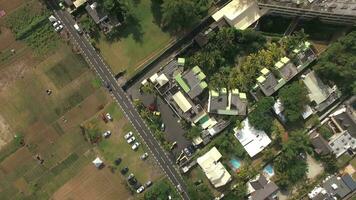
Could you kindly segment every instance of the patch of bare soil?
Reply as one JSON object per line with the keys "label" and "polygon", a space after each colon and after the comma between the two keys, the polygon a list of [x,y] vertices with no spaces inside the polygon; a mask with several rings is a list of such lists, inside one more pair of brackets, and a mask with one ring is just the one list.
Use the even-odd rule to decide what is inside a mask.
{"label": "patch of bare soil", "polygon": [[19,79],[23,78],[23,77],[25,73],[29,68],[25,60],[21,60],[10,65],[12,66],[6,68],[0,72],[0,93],[7,90],[6,89],[10,86],[9,85]]}
{"label": "patch of bare soil", "polygon": [[0,149],[12,140],[13,136],[14,133],[11,131],[10,127],[6,122],[4,118],[0,115]]}

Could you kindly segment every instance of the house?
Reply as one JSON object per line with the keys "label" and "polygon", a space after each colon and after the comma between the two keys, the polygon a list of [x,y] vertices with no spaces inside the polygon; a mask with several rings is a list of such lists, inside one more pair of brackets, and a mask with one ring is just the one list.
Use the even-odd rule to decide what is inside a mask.
{"label": "house", "polygon": [[356,183],[354,179],[348,174],[346,174],[341,176],[333,175],[329,176],[318,186],[313,189],[308,195],[309,199],[314,200],[329,200],[342,199],[351,193],[356,191]]}
{"label": "house", "polygon": [[208,112],[211,113],[222,115],[239,115],[243,116],[247,114],[247,98],[245,93],[240,93],[238,89],[233,89],[229,91],[228,92],[226,88],[223,88],[219,90],[221,91],[212,90],[211,89],[209,93],[208,106]]}
{"label": "house", "polygon": [[92,4],[87,4],[85,8],[90,17],[91,17],[96,24],[101,24],[99,23],[103,22],[108,19],[108,15],[105,10],[104,10],[102,6],[98,6],[97,2],[93,2]]}
{"label": "house", "polygon": [[309,66],[309,64],[315,60],[316,60],[317,56],[312,47],[311,43],[307,41],[303,42],[305,43],[302,43],[292,51],[295,56],[295,60],[297,65],[297,69],[299,73],[300,72],[308,66]]}
{"label": "house", "polygon": [[98,157],[96,159],[91,162],[95,165],[96,168],[101,168],[103,165],[104,164],[102,160]]}
{"label": "house", "polygon": [[208,85],[207,84],[204,80],[206,76],[197,65],[190,70],[186,71],[185,73],[176,75],[175,79],[178,84],[183,90],[184,92],[188,94],[191,99],[193,99],[200,95]]}
{"label": "house", "polygon": [[332,152],[332,150],[328,143],[328,141],[316,131],[314,131],[309,135],[312,146],[313,144],[314,150],[315,152],[320,155],[326,155]]}
{"label": "house", "polygon": [[276,88],[278,84],[278,80],[276,78],[267,68],[263,68],[261,71],[261,73],[262,75],[257,78],[257,83],[260,88],[265,95],[268,96],[272,95],[276,90],[275,88]]}
{"label": "house", "polygon": [[301,76],[304,83],[308,90],[308,95],[311,102],[314,108],[319,112],[323,111],[325,109],[337,100],[340,96],[340,94],[336,86],[334,86],[331,88],[323,83],[313,70],[311,71],[305,75]]}
{"label": "house", "polygon": [[294,77],[294,76],[298,74],[298,70],[296,66],[291,61],[288,57],[282,57],[275,65],[275,69],[280,73],[282,78],[286,81],[288,81]]}
{"label": "house", "polygon": [[218,11],[212,15],[212,18],[217,22],[221,20],[225,20],[230,26],[243,30],[247,28],[257,21],[264,13],[264,10],[260,10],[257,5],[256,1],[236,0],[232,0],[232,1],[223,7]]}
{"label": "house", "polygon": [[198,158],[197,157],[197,162],[204,172],[207,177],[215,188],[217,188],[225,185],[232,180],[232,178],[228,171],[225,169],[224,165],[220,162],[218,161],[220,160],[222,156],[215,146],[213,148],[202,156]]}
{"label": "house", "polygon": [[76,10],[80,7],[84,5],[87,1],[88,0],[64,0],[64,2],[69,8],[70,12],[74,12]]}
{"label": "house", "polygon": [[271,143],[271,140],[265,132],[261,130],[258,130],[251,126],[248,120],[248,118],[247,118],[242,122],[243,126],[241,129],[234,128],[235,135],[234,133],[235,136],[247,152],[251,158],[252,157],[253,157],[259,153]]}
{"label": "house", "polygon": [[269,180],[264,176],[262,174],[258,174],[253,180],[251,180],[247,183],[249,196],[248,199],[251,200],[264,200],[269,199],[271,200],[276,199],[276,195],[279,190],[278,186],[273,182]]}

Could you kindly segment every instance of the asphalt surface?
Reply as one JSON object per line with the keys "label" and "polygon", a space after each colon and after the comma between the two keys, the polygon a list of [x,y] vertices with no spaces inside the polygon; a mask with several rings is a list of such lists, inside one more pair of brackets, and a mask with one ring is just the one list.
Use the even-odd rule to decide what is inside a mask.
{"label": "asphalt surface", "polygon": [[[160,145],[155,139],[152,133],[133,105],[130,99],[124,91],[118,84],[112,72],[103,60],[101,56],[95,50],[88,40],[84,35],[80,35],[74,28],[75,21],[71,15],[67,12],[53,9],[55,17],[61,21],[65,28],[70,34],[73,40],[81,50],[83,55],[90,66],[93,67],[100,78],[111,86],[112,90],[111,94],[125,113],[127,117],[141,137],[143,141],[148,147],[154,157],[164,172],[177,189],[183,199],[189,199],[186,188],[186,185],[182,177],[176,168],[175,168],[173,163]],[[52,1],[50,7],[56,8]],[[181,193],[177,187],[180,184]]]}

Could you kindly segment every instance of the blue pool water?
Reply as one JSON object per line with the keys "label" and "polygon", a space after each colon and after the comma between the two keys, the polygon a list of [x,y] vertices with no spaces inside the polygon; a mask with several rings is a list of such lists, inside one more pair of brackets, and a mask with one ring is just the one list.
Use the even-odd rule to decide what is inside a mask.
{"label": "blue pool water", "polygon": [[273,165],[269,164],[266,166],[265,167],[263,171],[269,175],[269,176],[273,176],[274,175],[274,171],[272,166]]}
{"label": "blue pool water", "polygon": [[241,167],[241,163],[240,160],[234,158],[230,160],[230,164],[231,164],[234,170],[236,170],[240,168]]}

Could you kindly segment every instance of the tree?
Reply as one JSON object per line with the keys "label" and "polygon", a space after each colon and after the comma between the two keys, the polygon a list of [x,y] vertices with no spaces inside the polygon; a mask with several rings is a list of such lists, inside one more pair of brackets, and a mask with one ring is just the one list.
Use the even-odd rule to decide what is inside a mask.
{"label": "tree", "polygon": [[303,29],[299,31],[294,33],[293,35],[287,36],[282,38],[281,42],[280,42],[284,50],[290,51],[297,47],[301,44],[307,40],[308,36],[304,31]]}
{"label": "tree", "polygon": [[265,130],[268,134],[271,130],[273,119],[272,112],[271,114],[271,109],[274,103],[274,101],[272,97],[265,97],[263,98],[257,102],[255,109],[250,113],[248,119],[249,119],[249,123],[254,127],[260,130]]}
{"label": "tree", "polygon": [[199,20],[199,17],[196,11],[196,8],[193,1],[189,0],[164,0],[162,6],[162,21],[164,25],[175,31],[191,27],[193,25]]}
{"label": "tree", "polygon": [[284,107],[284,114],[289,122],[294,122],[300,119],[301,115],[304,111],[306,106],[309,102],[308,94],[307,90],[303,84],[304,83],[298,82],[293,82],[292,84],[284,86],[280,91],[279,93],[279,97]]}
{"label": "tree", "polygon": [[155,90],[154,86],[151,82],[147,82],[146,84],[140,87],[140,89],[143,93],[148,94],[155,94]]}
{"label": "tree", "polygon": [[186,132],[185,137],[189,139],[190,140],[191,140],[201,135],[202,130],[201,128],[197,126],[194,126],[192,127]]}
{"label": "tree", "polygon": [[232,191],[227,194],[224,198],[224,200],[242,200],[246,199],[247,193],[247,188],[246,184],[242,183],[239,183],[235,185]]}
{"label": "tree", "polygon": [[153,184],[152,188],[144,193],[144,199],[147,200],[166,200],[170,195],[172,198],[173,199],[179,199],[178,195],[171,185],[167,180],[162,180],[164,181],[160,181],[154,184]]}

